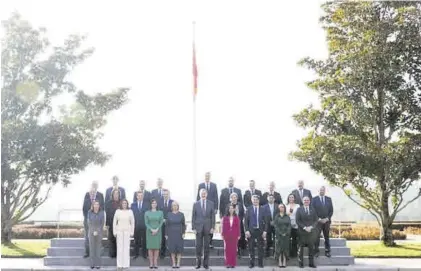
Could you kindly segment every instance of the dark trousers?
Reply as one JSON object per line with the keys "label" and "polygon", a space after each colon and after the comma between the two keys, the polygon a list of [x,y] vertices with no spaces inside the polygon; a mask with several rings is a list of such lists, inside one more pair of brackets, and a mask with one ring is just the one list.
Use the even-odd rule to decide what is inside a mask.
{"label": "dark trousers", "polygon": [[161,257],[164,257],[166,253],[166,246],[165,229],[165,224],[163,224],[161,229],[162,235],[161,242],[161,246],[160,253]]}
{"label": "dark trousers", "polygon": [[240,225],[240,229],[241,235],[240,239],[238,243],[238,253],[240,256],[242,250],[246,249],[247,245],[246,239],[245,238],[245,234],[243,222],[243,220],[241,217]]}
{"label": "dark trousers", "polygon": [[134,255],[139,257],[140,247],[142,248],[142,256],[145,257],[146,257],[147,253],[146,244],[146,229],[141,228],[137,228],[135,229],[134,238]]}
{"label": "dark trousers", "polygon": [[116,238],[114,236],[113,232],[113,228],[111,225],[108,230],[108,234],[109,250],[109,255],[111,258],[115,258],[117,255],[117,249]]}
{"label": "dark trousers", "polygon": [[248,243],[249,250],[250,256],[250,265],[254,266],[255,260],[255,248],[257,242],[258,258],[258,264],[259,266],[263,266],[264,248],[264,240],[262,235],[263,233],[264,232],[259,229],[251,229],[250,232],[251,237],[249,238]]}
{"label": "dark trousers", "polygon": [[323,224],[324,223],[319,223],[318,226],[318,232],[315,244],[315,251],[317,252],[319,251],[320,239],[321,234],[322,232],[324,237],[325,243],[325,251],[329,251],[330,253],[330,241],[329,237],[330,229],[330,221]]}
{"label": "dark trousers", "polygon": [[84,223],[83,221],[84,229],[84,238],[85,254],[88,255],[89,255],[90,250],[89,249],[89,230],[88,221],[87,217],[84,217]]}
{"label": "dark trousers", "polygon": [[306,246],[308,247],[309,265],[313,265],[314,263],[314,250],[315,238],[318,233],[317,229],[313,229],[311,232],[307,232],[303,230],[299,230],[299,242],[298,257],[298,261],[300,266],[303,266],[304,262],[303,258],[304,256],[304,247]]}
{"label": "dark trousers", "polygon": [[290,257],[295,257],[297,256],[298,248],[297,246],[298,242],[299,235],[298,234],[298,229],[292,228],[291,229],[291,235],[290,252]]}
{"label": "dark trousers", "polygon": [[274,249],[275,241],[275,230],[274,226],[269,226],[269,230],[268,230],[266,238],[267,242],[266,249],[267,256],[269,256],[270,247],[273,247]]}
{"label": "dark trousers", "polygon": [[210,241],[210,233],[205,233],[202,229],[202,231],[196,233],[196,257],[198,261],[199,265],[200,264],[202,256],[202,250],[203,252],[203,265],[208,267],[209,263]]}

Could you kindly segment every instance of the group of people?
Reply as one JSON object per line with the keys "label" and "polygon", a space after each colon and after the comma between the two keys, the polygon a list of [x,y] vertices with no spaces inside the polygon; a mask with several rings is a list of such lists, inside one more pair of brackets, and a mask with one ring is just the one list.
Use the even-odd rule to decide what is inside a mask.
{"label": "group of people", "polygon": [[[284,205],[280,192],[275,191],[275,182],[270,182],[268,191],[264,193],[255,188],[255,181],[251,180],[243,197],[241,189],[235,187],[233,177],[229,179],[227,188],[222,189],[219,197],[217,185],[210,181],[211,176],[208,171],[203,182],[199,184],[196,200],[192,209],[191,225],[196,238],[196,269],[209,267],[209,253],[213,246],[212,242],[218,211],[221,221],[221,234],[224,244],[225,264],[227,268],[234,268],[243,251],[248,247],[250,259],[249,268],[255,267],[255,251],[257,246],[257,262],[259,267],[263,267],[263,258],[273,255],[278,261],[279,267],[286,267],[287,261],[290,257],[298,257],[299,266],[303,267],[304,246],[309,248],[309,267],[315,267],[314,258],[318,256],[320,237],[322,232],[325,240],[325,256],[330,257],[329,233],[333,207],[331,198],[325,195],[325,187],[320,187],[318,196],[312,197],[311,191],[304,188],[304,182],[300,180],[297,187],[288,196],[287,201]],[[183,213],[179,211],[179,204],[170,198],[169,190],[163,188],[163,179],[158,179],[156,188],[150,192],[145,189],[146,182],[142,180],[138,191],[134,192],[132,205],[126,199],[125,189],[118,185],[118,177],[113,177],[113,186],[106,190],[105,197],[98,191],[98,183],[93,181],[91,191],[86,193],[83,207],[85,234],[85,257],[91,257],[91,268],[100,268],[100,256],[104,222],[108,230],[109,256],[117,259],[117,268],[122,269],[130,267],[130,239],[134,236],[134,258],[141,256],[149,259],[150,269],[156,269],[158,265],[158,257],[166,257],[167,250],[171,255],[173,268],[179,268],[184,246],[184,240],[186,228],[186,220]]]}

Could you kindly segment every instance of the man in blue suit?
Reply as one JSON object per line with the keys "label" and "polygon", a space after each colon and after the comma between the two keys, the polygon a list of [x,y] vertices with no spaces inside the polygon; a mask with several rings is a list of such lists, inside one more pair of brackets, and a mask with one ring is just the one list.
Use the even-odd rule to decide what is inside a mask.
{"label": "man in blue suit", "polygon": [[159,202],[162,197],[163,199],[163,180],[162,178],[158,178],[157,183],[157,188],[151,191],[151,200],[154,199],[158,202]]}
{"label": "man in blue suit", "polygon": [[[164,215],[164,219],[168,219],[167,218],[168,213],[172,211],[172,204],[173,200],[170,199],[170,197],[169,190],[165,189],[163,189],[163,197],[158,200],[158,209],[162,211]],[[165,223],[164,223],[161,230],[162,233],[161,246],[160,254],[161,258],[164,258],[166,253],[166,247],[165,228]]]}
{"label": "man in blue suit", "polygon": [[[210,181],[211,176],[211,172],[206,172],[205,176],[205,180],[204,182],[199,184],[198,188],[197,197],[197,201],[201,198],[200,195],[200,191],[204,188],[207,192],[207,199],[213,202],[214,209],[215,211],[215,215],[217,214],[218,210],[219,203],[218,196],[218,192],[217,185],[214,183]],[[213,236],[213,234],[210,234],[210,248],[213,248],[212,242]]]}
{"label": "man in blue suit", "polygon": [[142,256],[145,260],[147,258],[146,237],[146,226],[144,216],[145,212],[150,209],[150,202],[144,199],[144,194],[142,191],[138,191],[137,194],[136,201],[131,205],[131,209],[133,212],[135,219],[135,227],[134,238],[135,242],[134,247],[134,259],[139,258],[139,254],[140,246],[142,249]]}
{"label": "man in blue suit", "polygon": [[319,255],[320,235],[322,231],[325,242],[325,254],[327,257],[331,257],[330,250],[330,242],[329,237],[331,221],[331,218],[333,214],[333,208],[332,199],[325,195],[326,190],[323,185],[319,190],[319,196],[314,197],[311,203],[312,207],[315,209],[316,213],[319,218],[319,221],[317,227],[317,232],[318,230],[315,246],[315,256],[317,257]]}
{"label": "man in blue suit", "polygon": [[106,190],[105,202],[107,202],[111,200],[112,191],[116,189],[118,189],[120,193],[120,200],[126,199],[125,189],[122,187],[118,187],[119,179],[117,176],[113,176],[112,180],[114,185]]}

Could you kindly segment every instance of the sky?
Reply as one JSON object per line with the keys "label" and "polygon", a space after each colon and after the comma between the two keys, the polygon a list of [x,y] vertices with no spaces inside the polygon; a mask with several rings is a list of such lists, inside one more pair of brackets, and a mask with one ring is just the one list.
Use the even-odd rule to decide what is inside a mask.
{"label": "sky", "polygon": [[196,45],[198,69],[198,94],[196,102],[197,138],[197,183],[207,170],[212,172],[212,179],[221,188],[225,186],[229,177],[234,175],[237,187],[246,188],[250,179],[254,179],[259,189],[266,190],[270,181],[275,181],[278,188],[294,186],[299,179],[304,179],[307,185],[317,187],[324,183],[322,178],[310,170],[308,165],[288,160],[288,154],[305,132],[294,124],[292,115],[311,103],[317,103],[317,97],[304,83],[313,77],[312,73],[298,66],[297,62],[304,57],[325,58],[327,54],[325,35],[318,22],[321,12],[320,5],[322,1],[307,0],[295,1],[229,1],[116,1],[15,1],[2,1],[1,20],[7,19],[11,12],[17,11],[35,26],[47,27],[49,37],[53,44],[59,44],[69,35],[75,33],[89,35],[85,45],[95,47],[95,54],[70,75],[79,88],[91,93],[106,92],[119,87],[130,87],[129,102],[122,108],[109,116],[107,126],[103,129],[105,136],[99,143],[103,150],[112,155],[112,159],[103,167],[91,166],[82,173],[72,178],[72,184],[65,188],[56,185],[49,200],[31,218],[39,220],[54,220],[59,209],[70,209],[79,214],[83,197],[93,180],[98,180],[101,192],[110,186],[113,174],[119,176],[123,187],[132,195],[141,179],[146,180],[148,190],[155,187],[157,177],[162,177],[173,198],[186,202],[195,198],[193,172],[192,22],[196,20]]}

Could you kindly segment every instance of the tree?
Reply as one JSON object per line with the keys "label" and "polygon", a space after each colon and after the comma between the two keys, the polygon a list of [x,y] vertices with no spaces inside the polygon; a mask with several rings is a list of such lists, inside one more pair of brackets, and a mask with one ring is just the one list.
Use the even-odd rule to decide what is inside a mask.
{"label": "tree", "polygon": [[309,133],[297,143],[298,149],[291,153],[292,158],[309,164],[312,169],[323,176],[330,184],[340,187],[350,199],[373,215],[381,227],[381,241],[388,246],[395,245],[391,227],[397,213],[421,196],[421,189],[413,198],[405,199],[404,195],[420,178],[421,164],[421,2],[380,1],[354,2],[328,2],[321,6],[325,12],[320,21],[327,35],[328,50],[329,54],[326,60],[303,59],[299,64],[315,72],[316,78],[306,84],[319,94],[320,106],[310,106],[294,116],[295,122]]}
{"label": "tree", "polygon": [[[10,242],[12,227],[31,216],[47,199],[52,187],[58,183],[65,185],[69,184],[71,176],[80,172],[91,164],[104,165],[110,156],[99,149],[96,142],[102,135],[100,128],[106,124],[106,115],[120,108],[127,100],[128,89],[124,88],[105,94],[98,94],[91,96],[80,90],[69,80],[69,75],[76,66],[81,63],[93,53],[93,48],[82,49],[84,37],[73,35],[66,39],[63,46],[52,47],[46,37],[46,30],[34,28],[17,14],[13,14],[8,20],[3,22],[5,34],[2,40],[1,71],[2,76],[1,105],[1,221],[2,244]],[[70,106],[56,106],[60,98],[75,102]]]}

